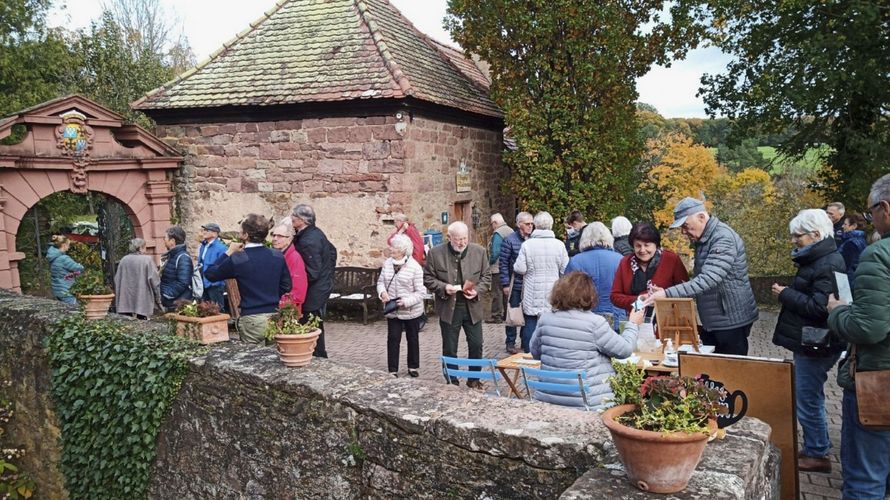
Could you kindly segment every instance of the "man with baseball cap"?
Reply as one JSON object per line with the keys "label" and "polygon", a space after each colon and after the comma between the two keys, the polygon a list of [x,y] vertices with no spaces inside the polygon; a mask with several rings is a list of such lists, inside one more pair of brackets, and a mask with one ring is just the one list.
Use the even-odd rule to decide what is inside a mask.
{"label": "man with baseball cap", "polygon": [[[201,268],[202,276],[205,276],[207,269],[213,266],[226,254],[227,246],[219,239],[220,227],[217,223],[210,222],[201,226],[202,232],[202,241],[198,253],[198,266]],[[202,300],[215,302],[219,305],[221,312],[226,310],[224,297],[225,285],[225,281],[210,281],[205,277],[203,277],[204,290]]]}
{"label": "man with baseball cap", "polygon": [[726,224],[708,213],[702,201],[687,196],[675,206],[672,229],[680,229],[691,241],[695,247],[694,276],[691,280],[665,289],[654,287],[645,305],[652,305],[657,298],[695,297],[701,323],[700,336],[702,343],[716,346],[715,352],[725,354],[748,355],[748,338],[753,323],[758,317],[758,311],[749,279],[745,246],[738,234]]}

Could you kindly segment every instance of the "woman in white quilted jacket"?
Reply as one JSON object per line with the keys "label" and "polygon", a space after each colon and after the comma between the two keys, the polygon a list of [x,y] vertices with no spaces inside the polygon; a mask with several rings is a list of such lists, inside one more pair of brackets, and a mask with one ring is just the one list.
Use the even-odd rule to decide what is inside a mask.
{"label": "woman in white quilted jacket", "polygon": [[[407,338],[407,364],[409,377],[419,377],[419,334],[421,317],[423,313],[423,297],[426,292],[423,283],[423,271],[419,263],[412,258],[413,244],[410,238],[401,233],[392,237],[390,241],[390,256],[383,264],[377,284],[377,293],[383,304],[388,327],[387,346],[387,355],[388,371],[397,378],[399,369],[399,354],[403,330]],[[388,307],[389,301],[395,301]]]}
{"label": "woman in white quilted jacket", "polygon": [[522,305],[526,326],[523,332],[522,344],[523,352],[529,352],[529,342],[537,325],[538,318],[542,313],[551,309],[549,295],[554,284],[564,272],[569,260],[565,245],[556,238],[552,230],[553,218],[549,213],[541,211],[534,218],[535,229],[529,238],[523,243],[514,266],[514,272],[523,276]]}

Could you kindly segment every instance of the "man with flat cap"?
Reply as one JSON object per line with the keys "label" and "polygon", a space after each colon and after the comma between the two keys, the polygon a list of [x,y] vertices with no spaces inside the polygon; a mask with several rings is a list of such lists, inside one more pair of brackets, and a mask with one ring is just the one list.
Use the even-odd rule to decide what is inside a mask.
{"label": "man with flat cap", "polygon": [[211,222],[201,226],[202,232],[202,241],[198,253],[198,265],[201,270],[204,288],[203,296],[199,299],[217,303],[223,312],[226,310],[224,296],[225,286],[225,281],[211,281],[204,277],[207,270],[218,262],[226,253],[229,248],[218,238],[221,231],[220,225]]}
{"label": "man with flat cap", "polygon": [[695,247],[694,277],[689,281],[664,289],[654,288],[645,305],[652,305],[656,299],[686,297],[695,299],[701,324],[700,333],[701,341],[707,345],[714,345],[716,353],[727,354],[748,355],[748,338],[753,323],[758,317],[758,311],[749,279],[745,246],[739,235],[726,224],[708,213],[702,201],[687,196],[675,206],[672,229],[680,228],[683,234],[689,238]]}

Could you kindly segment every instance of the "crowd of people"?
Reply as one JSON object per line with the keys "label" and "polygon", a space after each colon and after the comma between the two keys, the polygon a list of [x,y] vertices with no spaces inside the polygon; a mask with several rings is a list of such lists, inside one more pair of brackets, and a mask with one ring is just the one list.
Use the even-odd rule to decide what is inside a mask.
{"label": "crowd of people", "polygon": [[[483,358],[482,320],[505,324],[506,353],[530,352],[548,370],[583,370],[593,382],[590,401],[595,408],[606,406],[611,395],[606,379],[612,372],[611,359],[628,357],[635,349],[639,330],[658,298],[695,298],[701,341],[719,354],[748,355],[748,338],[759,313],[749,279],[746,247],[740,235],[708,210],[702,200],[686,198],[677,203],[671,228],[688,237],[694,248],[692,277],[680,257],[662,246],[662,236],[651,222],[615,217],[608,226],[598,221],[587,223],[577,210],[564,219],[565,239],[558,239],[550,212],[519,212],[511,229],[501,214],[492,214],[489,248],[471,242],[469,228],[461,221],[447,227],[447,241],[426,251],[418,229],[402,213],[394,216],[395,231],[387,237],[389,256],[383,263],[376,288],[387,322],[387,368],[398,377],[402,333],[407,339],[407,373],[411,378],[420,375],[419,332],[425,325],[424,298],[431,294],[440,329],[443,356],[456,357],[462,329],[470,358]],[[890,288],[890,240],[879,238],[890,231],[890,174],[873,184],[866,214],[846,214],[842,203],[830,203],[826,209],[804,209],[788,223],[796,275],[789,285],[774,284],[771,290],[781,306],[772,342],[794,353],[796,415],[805,436],[798,457],[801,471],[830,472],[831,468],[824,388],[829,372],[846,353],[837,375],[844,393],[841,453],[845,498],[883,498],[890,478],[890,431],[869,429],[859,423],[854,378],[857,371],[890,370],[890,310],[885,306]],[[194,262],[186,247],[186,233],[177,225],[166,230],[161,270],[145,252],[145,240],[134,239],[115,276],[117,312],[143,318],[192,298],[216,302],[225,311],[225,280],[235,279],[241,297],[236,327],[243,341],[261,343],[267,319],[286,303],[299,307],[306,322],[311,314],[323,319],[333,284],[337,250],[316,223],[313,207],[299,203],[290,216],[274,224],[262,215],[250,214],[241,222],[239,243],[223,244],[218,223],[202,224],[202,240]],[[48,251],[55,297],[73,304],[69,288],[83,267],[66,255],[70,242],[55,236]],[[535,398],[557,404],[580,406],[579,398],[539,391]],[[849,304],[838,300],[840,275],[847,275],[855,301]],[[323,321],[315,355],[326,358]],[[864,229],[871,222],[878,236],[869,246]],[[469,377],[467,387],[484,388],[480,380]],[[485,318],[485,297],[491,300],[491,316]],[[271,229],[271,249],[264,245]]]}

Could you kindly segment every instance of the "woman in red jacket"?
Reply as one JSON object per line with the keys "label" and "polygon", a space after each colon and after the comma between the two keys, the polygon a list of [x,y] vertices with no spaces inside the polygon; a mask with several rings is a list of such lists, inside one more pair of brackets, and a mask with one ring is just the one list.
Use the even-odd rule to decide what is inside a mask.
{"label": "woman in red jacket", "polygon": [[291,217],[285,217],[271,230],[272,248],[283,252],[292,282],[292,290],[281,297],[279,307],[289,303],[295,305],[301,312],[303,303],[305,302],[308,285],[308,278],[303,260],[292,244],[294,236],[294,230],[291,221]]}
{"label": "woman in red jacket", "polygon": [[628,240],[633,250],[632,254],[625,256],[618,265],[610,296],[611,302],[616,306],[631,312],[634,303],[640,296],[645,300],[652,286],[666,288],[689,280],[687,270],[677,254],[660,247],[660,234],[650,222],[638,222],[632,227]]}

